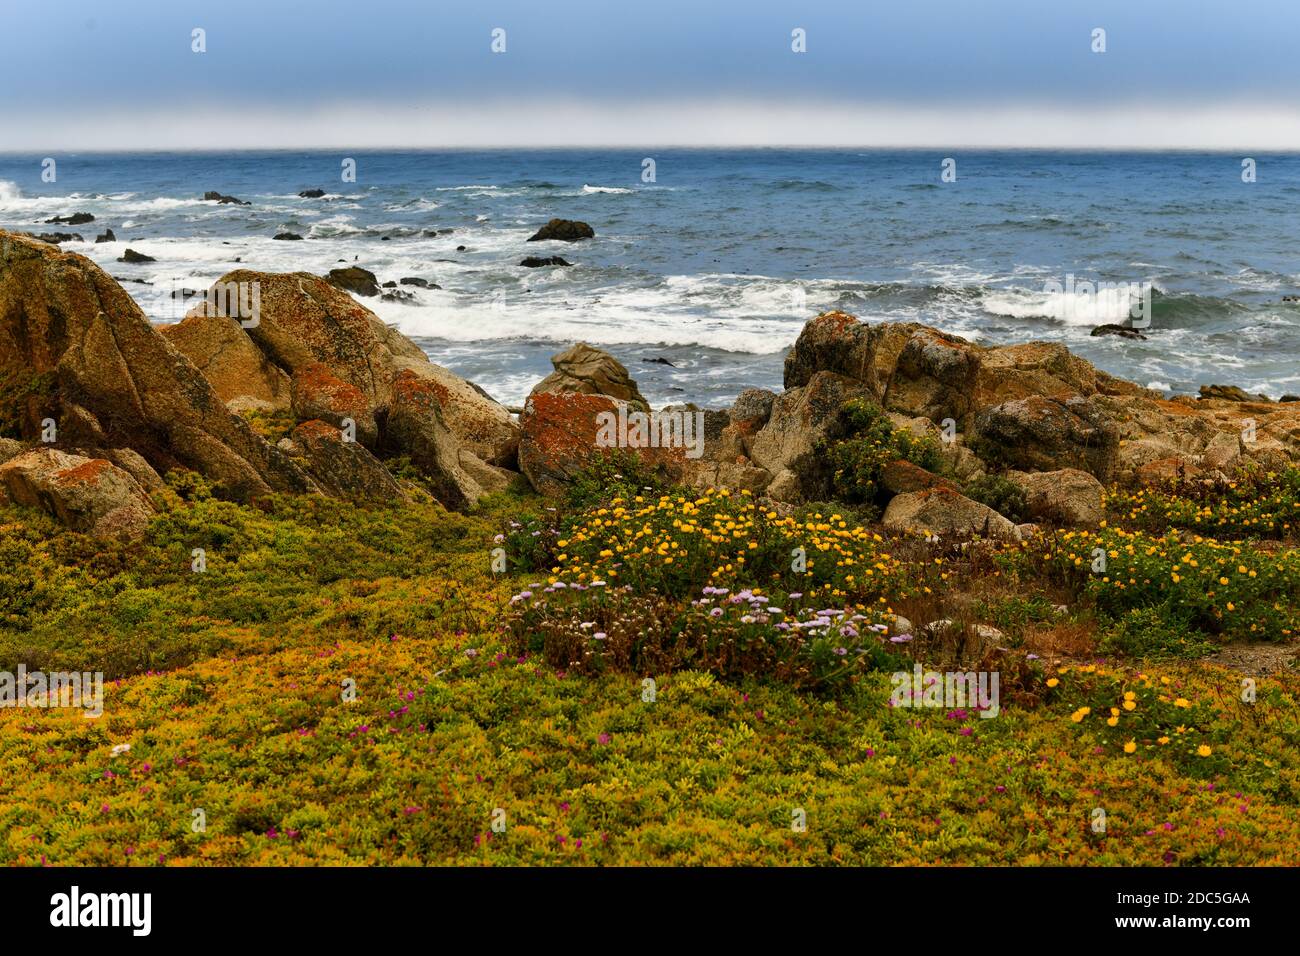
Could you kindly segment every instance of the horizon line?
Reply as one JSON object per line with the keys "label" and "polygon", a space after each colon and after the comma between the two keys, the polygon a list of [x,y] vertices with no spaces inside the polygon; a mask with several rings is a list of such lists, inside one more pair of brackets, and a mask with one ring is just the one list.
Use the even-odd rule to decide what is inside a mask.
{"label": "horizon line", "polygon": [[900,149],[1073,150],[1153,152],[1300,152],[1300,108],[1290,104],[1232,101],[1196,104],[1144,101],[1105,105],[1018,103],[909,104],[719,98],[687,100],[646,100],[621,103],[587,100],[460,102],[456,103],[339,101],[300,106],[247,106],[208,103],[188,109],[154,107],[153,111],[9,114],[0,123],[0,150],[5,153],[64,152],[240,152],[305,150],[676,149]]}

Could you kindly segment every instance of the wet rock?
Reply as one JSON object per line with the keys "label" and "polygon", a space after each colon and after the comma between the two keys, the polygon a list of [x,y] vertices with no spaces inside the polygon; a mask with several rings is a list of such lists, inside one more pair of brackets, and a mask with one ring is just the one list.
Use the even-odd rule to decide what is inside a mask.
{"label": "wet rock", "polygon": [[528,241],[539,241],[554,240],[572,242],[594,238],[595,233],[592,227],[585,222],[560,219],[551,220],[537,231]]}
{"label": "wet rock", "polygon": [[1249,393],[1237,386],[1225,385],[1204,385],[1199,388],[1200,399],[1215,399],[1236,402],[1272,402],[1266,395]]}
{"label": "wet rock", "polygon": [[304,236],[288,231],[278,233],[273,236],[273,240],[290,241],[302,241]]}
{"label": "wet rock", "polygon": [[529,256],[520,261],[520,266],[531,268],[548,267],[568,267],[574,265],[560,256],[544,257],[537,257]]}
{"label": "wet rock", "polygon": [[58,216],[45,220],[45,224],[55,224],[78,225],[86,224],[94,221],[95,217],[91,214],[83,212],[78,212],[68,216]]}
{"label": "wet rock", "polygon": [[367,297],[372,297],[380,295],[380,287],[376,277],[372,272],[357,266],[351,266],[346,268],[330,270],[326,279],[331,285],[350,293]]}
{"label": "wet rock", "polygon": [[204,194],[203,200],[208,201],[214,201],[220,204],[251,205],[251,203],[244,201],[232,196],[222,194],[216,191],[209,191]]}
{"label": "wet rock", "polygon": [[399,280],[399,285],[413,286],[418,288],[431,289],[441,289],[442,287],[425,279],[418,277],[404,277]]}
{"label": "wet rock", "polygon": [[1115,336],[1130,339],[1146,341],[1147,337],[1135,329],[1119,324],[1108,323],[1094,327],[1089,334],[1094,337],[1109,336]]}
{"label": "wet rock", "polygon": [[142,264],[155,262],[157,261],[154,257],[140,253],[129,248],[124,251],[124,255],[116,261],[129,264]]}
{"label": "wet rock", "polygon": [[97,244],[116,241],[116,237],[114,232],[110,227],[104,232],[96,237],[95,242]]}
{"label": "wet rock", "polygon": [[326,195],[325,191],[321,189],[308,189],[299,192],[298,195],[301,198],[321,198]]}

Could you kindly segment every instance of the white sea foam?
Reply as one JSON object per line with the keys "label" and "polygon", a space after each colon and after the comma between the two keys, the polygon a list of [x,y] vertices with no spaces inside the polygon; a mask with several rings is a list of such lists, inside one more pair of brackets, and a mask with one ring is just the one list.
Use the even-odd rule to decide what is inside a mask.
{"label": "white sea foam", "polygon": [[1016,289],[1000,290],[983,294],[980,305],[990,314],[1019,319],[1041,318],[1055,320],[1071,326],[1093,326],[1109,323],[1121,323],[1128,319],[1134,306],[1140,299],[1130,287],[1116,290],[1104,289],[1094,293],[1045,292]]}
{"label": "white sea foam", "polygon": [[441,204],[435,201],[421,197],[413,200],[385,204],[383,208],[387,211],[393,212],[400,211],[431,211],[435,209],[441,208]]}
{"label": "white sea foam", "polygon": [[582,194],[630,194],[634,192],[632,188],[604,186],[595,186],[584,184],[582,190]]}

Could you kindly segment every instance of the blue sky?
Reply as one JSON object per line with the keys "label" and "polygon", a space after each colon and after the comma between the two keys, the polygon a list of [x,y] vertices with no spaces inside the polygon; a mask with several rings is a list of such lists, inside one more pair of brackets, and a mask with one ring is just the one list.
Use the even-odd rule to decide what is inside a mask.
{"label": "blue sky", "polygon": [[[0,105],[0,148],[198,145],[212,123],[233,123],[261,145],[303,145],[301,137],[369,145],[474,145],[576,141],[634,141],[641,136],[737,139],[828,138],[841,118],[846,141],[866,146],[899,134],[942,141],[946,130],[969,139],[981,129],[1028,144],[1070,133],[1067,111],[1122,139],[1194,138],[1198,116],[1204,139],[1289,134],[1300,127],[1300,4],[1292,0],[953,0],[798,2],[689,0],[451,3],[438,0],[219,0],[145,0],[6,3],[0,9],[0,62],[5,62],[9,91]],[[790,32],[807,30],[807,54],[792,53]],[[191,52],[191,30],[206,29],[207,53]],[[506,53],[492,54],[490,32],[506,29]],[[1091,32],[1106,29],[1106,53],[1091,52]],[[904,113],[926,119],[921,125],[898,122]]]}

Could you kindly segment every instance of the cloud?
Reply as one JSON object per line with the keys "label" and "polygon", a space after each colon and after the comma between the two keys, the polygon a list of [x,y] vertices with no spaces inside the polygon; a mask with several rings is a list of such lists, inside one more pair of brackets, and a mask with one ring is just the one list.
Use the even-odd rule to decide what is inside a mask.
{"label": "cloud", "polygon": [[1126,105],[969,104],[939,106],[727,99],[622,102],[563,100],[530,101],[517,99],[448,103],[339,102],[301,107],[209,106],[189,111],[133,109],[126,112],[42,113],[0,118],[0,150],[50,153],[62,150],[228,150],[278,148],[364,149],[368,148],[770,146],[1109,148],[1251,150],[1300,150],[1300,107],[1251,101],[1208,104],[1137,102]]}

